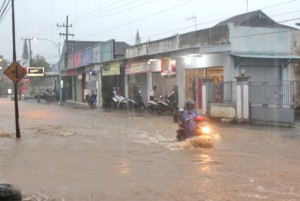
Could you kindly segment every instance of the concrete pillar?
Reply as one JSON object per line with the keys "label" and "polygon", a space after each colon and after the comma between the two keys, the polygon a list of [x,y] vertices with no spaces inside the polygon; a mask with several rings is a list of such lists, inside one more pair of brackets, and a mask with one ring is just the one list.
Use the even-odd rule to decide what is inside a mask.
{"label": "concrete pillar", "polygon": [[205,78],[203,79],[202,80],[202,115],[207,115],[209,112],[209,104],[211,100],[211,89],[212,79]]}
{"label": "concrete pillar", "polygon": [[102,75],[100,72],[97,76],[98,80],[97,78],[97,105],[102,107],[103,106],[102,87]]}
{"label": "concrete pillar", "polygon": [[237,87],[236,92],[237,90],[236,96],[237,94],[236,112],[236,116],[238,121],[249,121],[249,81],[248,83],[249,77],[245,77],[241,76],[240,77],[236,77],[237,81]]}
{"label": "concrete pillar", "polygon": [[152,84],[153,86],[152,79],[152,72],[147,72],[147,91],[146,96],[147,94],[146,101],[149,101],[150,100],[149,96],[151,91],[152,91]]}

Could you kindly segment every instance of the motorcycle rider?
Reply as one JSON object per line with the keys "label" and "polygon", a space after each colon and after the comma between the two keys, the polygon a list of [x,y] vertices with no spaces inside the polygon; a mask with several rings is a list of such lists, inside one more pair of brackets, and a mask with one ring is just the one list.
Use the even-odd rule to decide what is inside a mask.
{"label": "motorcycle rider", "polygon": [[195,134],[196,123],[193,119],[199,116],[200,116],[199,113],[195,107],[195,103],[193,100],[189,99],[188,99],[185,104],[185,106],[182,117],[183,118],[184,128],[184,133],[186,137],[186,138],[193,137]]}
{"label": "motorcycle rider", "polygon": [[146,109],[145,105],[143,101],[143,99],[141,95],[141,91],[138,91],[135,96],[134,100],[137,104],[137,106],[145,110]]}
{"label": "motorcycle rider", "polygon": [[113,93],[112,91],[113,99],[114,97],[117,101],[117,106],[119,109],[120,103],[124,100],[122,99],[126,99],[121,95],[119,87],[113,87]]}

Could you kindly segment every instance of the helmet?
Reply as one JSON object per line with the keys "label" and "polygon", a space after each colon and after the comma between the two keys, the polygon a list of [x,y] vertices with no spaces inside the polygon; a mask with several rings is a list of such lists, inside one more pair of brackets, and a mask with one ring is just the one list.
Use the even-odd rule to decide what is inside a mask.
{"label": "helmet", "polygon": [[189,105],[190,106],[194,107],[195,106],[195,102],[191,99],[187,99],[185,103],[186,109]]}

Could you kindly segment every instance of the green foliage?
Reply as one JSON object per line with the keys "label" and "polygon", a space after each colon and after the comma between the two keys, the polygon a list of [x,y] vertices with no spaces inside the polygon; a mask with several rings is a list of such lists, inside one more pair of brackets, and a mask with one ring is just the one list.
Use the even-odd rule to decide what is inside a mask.
{"label": "green foliage", "polygon": [[33,59],[32,57],[31,63],[31,67],[43,67],[45,68],[45,72],[47,72],[51,71],[50,64],[46,61],[44,57],[39,55],[36,55]]}
{"label": "green foliage", "polygon": [[[44,67],[45,72],[47,72],[51,71],[50,64],[46,61],[44,57],[39,55],[36,55],[36,56],[32,58],[31,63],[31,67]],[[35,93],[42,91],[40,87],[45,85],[46,83],[46,79],[43,77],[30,77],[31,87],[31,91]]]}
{"label": "green foliage", "polygon": [[0,96],[4,94],[7,94],[7,90],[8,88],[12,88],[12,82],[8,79],[4,73],[3,73],[8,66],[9,63],[10,62],[5,59],[4,59],[2,55],[0,55],[0,67],[1,65],[0,74]]}

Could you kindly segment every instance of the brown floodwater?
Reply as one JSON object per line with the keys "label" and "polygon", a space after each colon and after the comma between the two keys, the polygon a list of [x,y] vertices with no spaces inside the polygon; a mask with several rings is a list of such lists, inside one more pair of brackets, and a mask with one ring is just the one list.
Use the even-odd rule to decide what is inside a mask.
{"label": "brown floodwater", "polygon": [[285,128],[240,124],[223,124],[216,122],[210,122],[213,133],[213,149],[195,148],[190,141],[179,142],[175,140],[177,125],[172,122],[172,117],[103,109],[86,110],[67,107],[61,107],[55,104],[37,103],[33,101],[20,101],[20,123],[22,139],[15,140],[14,110],[13,101],[6,99],[0,99],[0,182],[15,184],[21,188],[24,200],[66,201],[143,200],[164,200],[177,201],[194,200],[198,201],[283,200],[300,200],[300,128]]}

